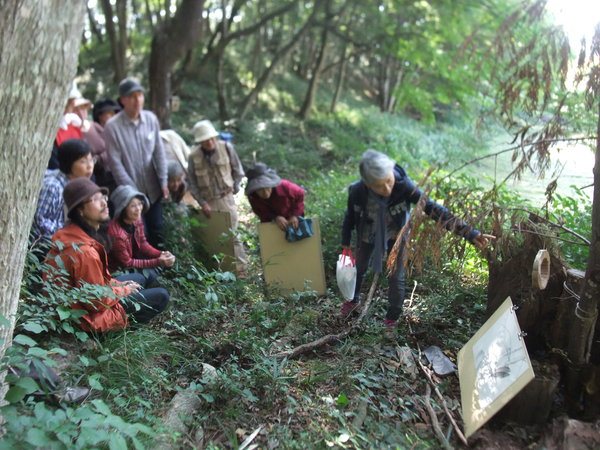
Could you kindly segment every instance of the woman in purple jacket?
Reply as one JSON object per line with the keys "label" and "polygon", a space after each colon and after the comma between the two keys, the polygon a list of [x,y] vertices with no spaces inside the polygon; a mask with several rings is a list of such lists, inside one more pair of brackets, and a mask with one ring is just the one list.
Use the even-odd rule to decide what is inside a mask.
{"label": "woman in purple jacket", "polygon": [[289,225],[297,230],[299,221],[298,217],[304,215],[304,190],[299,186],[278,176],[275,171],[264,164],[260,162],[246,172],[248,183],[245,191],[254,212],[259,217],[261,222],[269,222],[274,221],[283,232]]}

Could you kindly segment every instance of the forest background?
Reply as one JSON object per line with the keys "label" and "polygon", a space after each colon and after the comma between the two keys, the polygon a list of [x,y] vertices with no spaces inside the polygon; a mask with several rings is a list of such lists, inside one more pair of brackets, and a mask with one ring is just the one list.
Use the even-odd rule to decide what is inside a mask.
{"label": "forest background", "polygon": [[[86,3],[84,31],[71,37],[81,43],[76,78],[85,98],[116,97],[116,85],[125,76],[137,77],[147,89],[146,106],[157,114],[163,127],[176,129],[191,145],[191,128],[197,120],[209,119],[230,135],[246,168],[261,160],[306,189],[307,215],[319,217],[323,234],[323,254],[330,289],[324,298],[308,291],[286,296],[265,289],[261,277],[255,222],[242,196],[240,208],[246,213],[242,230],[255,269],[246,281],[217,269],[177,239],[193,223],[171,228],[171,244],[179,259],[175,269],[162,274],[172,295],[172,308],[151,326],[94,337],[77,331],[64,294],[39,295],[38,265],[28,259],[23,277],[13,345],[7,350],[6,363],[18,368],[39,361],[58,368],[66,384],[88,386],[93,392],[83,405],[54,404],[31,393],[52,390],[27,376],[9,375],[3,446],[61,447],[182,445],[214,448],[259,445],[270,448],[399,446],[421,448],[461,442],[443,412],[443,402],[430,396],[427,380],[408,371],[400,350],[404,344],[415,350],[436,343],[452,358],[486,319],[488,262],[501,260],[526,239],[515,225],[530,220],[532,212],[553,224],[545,241],[566,264],[591,273],[598,268],[588,250],[593,239],[591,161],[587,180],[577,180],[572,191],[553,167],[551,156],[569,154],[572,142],[595,148],[598,122],[598,39],[573,48],[548,14],[546,1],[489,0],[485,2],[329,0],[311,2],[273,1],[100,0]],[[357,161],[366,148],[374,148],[396,158],[431,196],[481,229],[498,234],[498,243],[484,255],[416,215],[409,258],[410,296],[398,346],[389,345],[380,338],[386,291],[377,291],[374,305],[359,331],[336,346],[324,348],[301,360],[274,358],[276,353],[348,326],[334,319],[341,302],[333,278],[347,185],[357,178]],[[544,427],[517,427],[500,422],[489,426],[523,446],[544,440]],[[175,431],[164,422],[174,395],[183,393],[196,399],[181,428]],[[450,411],[459,418],[457,378],[436,380]],[[513,178],[548,174],[544,196],[508,183]],[[566,406],[555,401],[547,422],[565,413]],[[590,350],[582,349],[583,363],[590,364]],[[53,94],[62,101],[67,90]]]}

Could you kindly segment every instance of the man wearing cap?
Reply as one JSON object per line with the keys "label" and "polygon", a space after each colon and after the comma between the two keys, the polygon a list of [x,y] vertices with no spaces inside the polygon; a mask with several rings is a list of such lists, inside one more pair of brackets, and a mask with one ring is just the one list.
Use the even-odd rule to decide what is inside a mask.
{"label": "man wearing cap", "polygon": [[[216,138],[220,135],[209,120],[204,120],[196,123],[193,128],[193,132],[196,146],[191,153],[188,160],[188,175],[190,192],[199,204],[206,217],[210,218],[212,211],[218,211],[229,212],[231,216],[232,228],[237,230],[238,222],[238,216],[234,196],[239,190],[244,174],[241,162],[231,143]],[[239,237],[234,236],[234,246],[239,274],[243,273],[247,265],[245,251]]]}
{"label": "man wearing cap", "polygon": [[151,112],[143,109],[144,103],[144,90],[138,82],[132,79],[124,79],[119,85],[119,99],[124,109],[107,122],[105,129],[105,137],[108,149],[109,163],[116,185],[129,185],[134,187],[149,198],[151,205],[144,217],[149,242],[156,247],[162,242],[162,235],[163,223],[161,198],[168,198],[169,192],[167,186],[167,166],[162,142],[159,133],[159,124],[155,115]]}
{"label": "man wearing cap", "polygon": [[108,241],[104,225],[108,222],[107,189],[98,186],[87,178],[78,178],[66,184],[63,195],[70,223],[55,233],[52,239],[54,245],[50,251],[46,261],[49,269],[43,274],[46,282],[70,292],[67,296],[75,299],[72,308],[86,312],[80,319],[80,324],[83,330],[101,332],[127,327],[130,318],[141,323],[146,322],[165,309],[169,300],[169,294],[164,288],[142,289],[146,278],[140,274],[129,274],[113,279],[108,271],[106,247]]}

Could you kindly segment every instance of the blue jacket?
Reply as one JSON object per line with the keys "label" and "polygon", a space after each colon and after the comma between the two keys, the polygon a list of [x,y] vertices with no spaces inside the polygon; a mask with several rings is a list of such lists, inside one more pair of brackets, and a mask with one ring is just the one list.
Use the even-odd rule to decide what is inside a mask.
{"label": "blue jacket", "polygon": [[[411,204],[417,204],[423,193],[409,177],[404,169],[396,164],[394,168],[395,184],[389,197],[387,210],[398,231],[402,228],[409,219]],[[368,186],[361,180],[350,184],[347,207],[345,212],[342,230],[342,246],[350,246],[353,228],[357,230],[357,243],[362,242],[362,231],[368,218],[366,209],[368,196]],[[425,204],[424,211],[434,220],[442,223],[447,230],[451,231],[471,242],[480,232],[453,215],[448,209],[427,197]]]}

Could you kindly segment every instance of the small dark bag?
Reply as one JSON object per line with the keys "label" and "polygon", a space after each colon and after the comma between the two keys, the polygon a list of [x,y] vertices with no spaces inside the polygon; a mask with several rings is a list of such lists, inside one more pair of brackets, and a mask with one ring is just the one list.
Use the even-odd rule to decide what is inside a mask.
{"label": "small dark bag", "polygon": [[285,237],[288,242],[296,242],[309,237],[313,236],[313,223],[311,218],[307,219],[299,215],[299,224],[297,229],[295,229],[291,226],[288,226],[286,230],[286,235]]}

